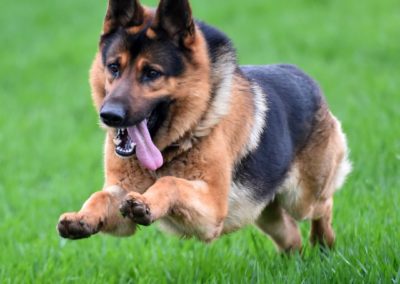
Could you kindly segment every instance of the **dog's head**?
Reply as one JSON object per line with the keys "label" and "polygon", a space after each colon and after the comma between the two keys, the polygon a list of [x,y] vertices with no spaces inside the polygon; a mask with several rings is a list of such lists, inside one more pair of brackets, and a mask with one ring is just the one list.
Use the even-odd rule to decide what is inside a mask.
{"label": "dog's head", "polygon": [[205,39],[194,22],[188,0],[161,0],[156,11],[142,6],[138,0],[110,0],[105,18],[100,44],[100,49],[92,66],[91,81],[93,98],[102,122],[114,137],[115,150],[119,156],[126,157],[136,154],[141,164],[152,171],[162,166],[161,150],[181,137],[193,127],[200,119],[207,106],[210,94],[210,64]]}

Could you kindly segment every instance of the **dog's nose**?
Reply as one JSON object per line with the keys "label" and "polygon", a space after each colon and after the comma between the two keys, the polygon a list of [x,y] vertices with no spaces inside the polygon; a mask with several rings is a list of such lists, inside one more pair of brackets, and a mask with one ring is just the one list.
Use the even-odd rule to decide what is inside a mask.
{"label": "dog's nose", "polygon": [[127,111],[122,104],[118,103],[108,103],[104,104],[100,111],[100,115],[101,119],[106,125],[114,127],[123,126],[127,116]]}

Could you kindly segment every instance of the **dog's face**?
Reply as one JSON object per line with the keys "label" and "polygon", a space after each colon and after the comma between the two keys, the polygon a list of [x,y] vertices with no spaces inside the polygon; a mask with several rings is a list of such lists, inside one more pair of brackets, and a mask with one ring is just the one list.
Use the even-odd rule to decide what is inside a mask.
{"label": "dog's face", "polygon": [[[154,170],[162,165],[162,158],[159,149],[171,143],[196,123],[205,109],[209,94],[209,63],[206,45],[202,36],[195,26],[188,0],[162,0],[155,12],[144,8],[135,0],[110,0],[104,24],[99,53],[93,65],[91,78],[94,100],[98,109],[102,123],[114,131],[115,137],[114,141],[116,153],[120,156],[127,157],[136,154],[140,162],[147,168]],[[158,137],[158,149],[153,141]]]}

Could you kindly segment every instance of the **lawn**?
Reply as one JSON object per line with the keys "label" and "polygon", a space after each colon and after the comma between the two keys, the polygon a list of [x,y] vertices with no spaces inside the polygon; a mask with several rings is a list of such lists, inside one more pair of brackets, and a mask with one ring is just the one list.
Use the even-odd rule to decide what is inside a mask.
{"label": "lawn", "polygon": [[[59,215],[66,211],[77,210],[90,193],[101,188],[103,181],[102,151],[104,134],[98,127],[97,116],[92,105],[88,83],[88,70],[95,51],[107,1],[84,0],[43,0],[39,1],[22,0],[3,3],[0,21],[0,147],[0,283],[304,283],[347,283],[351,282],[400,283],[400,79],[400,2],[396,0],[331,0],[268,1],[264,0],[192,1],[195,16],[225,31],[235,41],[241,63],[254,64],[285,62],[297,64],[317,79],[323,87],[333,112],[341,119],[349,140],[354,171],[343,189],[335,196],[334,225],[337,235],[336,250],[323,254],[307,245],[302,256],[284,257],[276,253],[273,243],[255,228],[250,227],[206,245],[193,240],[184,240],[159,232],[156,227],[144,228],[133,237],[122,239],[99,235],[80,241],[67,241],[59,238],[55,228]],[[302,225],[303,237],[307,239],[308,223]],[[146,1],[153,6],[157,1]]]}

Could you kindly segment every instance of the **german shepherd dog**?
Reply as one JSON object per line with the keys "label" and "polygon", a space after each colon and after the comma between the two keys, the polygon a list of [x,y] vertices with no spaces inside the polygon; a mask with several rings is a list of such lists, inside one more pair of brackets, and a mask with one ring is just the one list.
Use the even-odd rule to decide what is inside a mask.
{"label": "german shepherd dog", "polygon": [[319,87],[310,77],[292,65],[238,66],[235,50],[228,37],[216,29],[202,22],[194,20],[188,0],[161,0],[157,9],[144,8],[137,0],[109,0],[98,51],[92,66],[90,78],[94,103],[106,132],[105,147],[105,182],[103,190],[95,193],[86,201],[79,212],[62,214],[57,227],[61,237],[72,239],[86,238],[101,231],[118,236],[132,235],[138,225],[149,225],[156,221],[164,228],[185,237],[195,237],[206,243],[249,224],[255,224],[273,239],[279,249],[284,251],[299,250],[302,244],[297,222],[308,218],[312,222],[310,240],[312,244],[322,244],[330,247],[334,244],[335,236],[331,226],[332,218],[333,194],[343,183],[350,170],[346,140],[339,122],[330,111]]}

